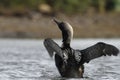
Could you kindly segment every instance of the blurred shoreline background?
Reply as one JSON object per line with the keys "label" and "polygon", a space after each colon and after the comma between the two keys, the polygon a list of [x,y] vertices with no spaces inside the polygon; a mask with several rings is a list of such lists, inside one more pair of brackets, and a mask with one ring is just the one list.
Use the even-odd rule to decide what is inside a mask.
{"label": "blurred shoreline background", "polygon": [[37,38],[41,39],[49,37],[52,38],[59,38],[61,37],[61,33],[57,26],[52,20],[53,17],[55,17],[61,20],[64,20],[68,22],[73,26],[74,32],[74,38],[119,38],[120,36],[120,0],[0,0],[0,38]]}

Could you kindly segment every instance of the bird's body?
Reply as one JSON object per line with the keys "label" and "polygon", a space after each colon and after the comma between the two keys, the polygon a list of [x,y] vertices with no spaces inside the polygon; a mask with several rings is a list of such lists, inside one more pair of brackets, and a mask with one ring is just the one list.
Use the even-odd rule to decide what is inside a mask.
{"label": "bird's body", "polygon": [[65,62],[65,60],[61,60],[63,59],[56,54],[55,57],[55,63],[60,73],[63,77],[83,77],[84,69],[84,65],[79,63],[79,61],[78,63],[75,57],[75,53],[82,54],[78,51],[77,53],[75,50],[71,49],[68,49],[64,50],[64,55],[66,55],[68,57]]}
{"label": "bird's body", "polygon": [[45,39],[44,44],[47,50],[51,57],[52,57],[54,52],[55,52],[55,63],[58,70],[62,77],[79,77],[79,78],[83,77],[84,69],[84,63],[88,63],[91,60],[99,57],[108,55],[110,56],[112,55],[117,56],[119,52],[119,51],[116,47],[109,44],[103,43],[104,42],[99,42],[96,44],[92,46],[82,50],[76,50],[72,48],[71,49],[70,43],[72,39],[73,35],[73,31],[72,27],[69,23],[65,22],[60,22],[55,19],[53,20],[55,21],[62,32],[63,42],[62,47],[61,47],[55,42],[51,39]]}

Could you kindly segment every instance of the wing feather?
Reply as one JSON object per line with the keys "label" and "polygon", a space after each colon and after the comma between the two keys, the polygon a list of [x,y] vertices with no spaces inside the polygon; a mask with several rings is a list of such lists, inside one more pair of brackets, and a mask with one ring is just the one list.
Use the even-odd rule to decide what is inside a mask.
{"label": "wing feather", "polygon": [[53,40],[49,38],[48,38],[44,40],[44,45],[48,52],[51,57],[53,57],[54,53],[58,54],[62,59],[63,57],[63,53],[61,47],[55,42]]}
{"label": "wing feather", "polygon": [[89,62],[90,60],[100,57],[104,55],[104,56],[108,55],[109,56],[113,55],[116,56],[118,55],[119,51],[115,46],[101,42],[98,43],[92,46],[80,51],[82,54],[82,58],[81,63]]}

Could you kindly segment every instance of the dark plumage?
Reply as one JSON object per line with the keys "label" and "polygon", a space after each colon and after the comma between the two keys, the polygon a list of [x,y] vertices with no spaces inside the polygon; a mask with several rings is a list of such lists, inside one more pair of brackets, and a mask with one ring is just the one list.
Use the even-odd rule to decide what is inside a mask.
{"label": "dark plumage", "polygon": [[55,52],[55,62],[56,66],[58,69],[58,70],[62,77],[83,77],[84,69],[84,63],[88,63],[91,60],[99,57],[108,55],[109,56],[113,55],[116,56],[118,55],[119,51],[115,46],[101,42],[98,43],[94,45],[83,50],[76,50],[72,48],[71,49],[70,43],[73,36],[73,31],[72,27],[69,23],[65,22],[61,22],[56,20],[55,18],[54,20],[57,24],[61,31],[62,31],[63,43],[62,47],[61,47],[51,39],[48,39],[50,38],[44,40],[44,44],[50,56],[52,57]]}

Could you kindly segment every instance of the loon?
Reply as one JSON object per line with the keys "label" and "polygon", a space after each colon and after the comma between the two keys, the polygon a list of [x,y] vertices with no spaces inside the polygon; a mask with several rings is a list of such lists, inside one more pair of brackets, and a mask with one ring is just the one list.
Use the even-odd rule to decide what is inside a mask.
{"label": "loon", "polygon": [[73,29],[71,25],[67,22],[59,21],[57,19],[53,19],[54,21],[57,25],[61,31],[62,33],[62,37],[63,41],[62,41],[63,43],[61,47],[54,41],[50,38],[45,39],[44,41],[44,45],[48,52],[51,57],[55,56],[55,64],[59,72],[62,77],[71,78],[82,78],[84,73],[84,63],[90,63],[88,62],[94,59],[99,57],[108,55],[109,56],[113,55],[116,56],[118,55],[119,51],[115,46],[102,42],[99,42],[85,49],[81,50],[77,50],[72,48],[70,44],[73,37]]}

